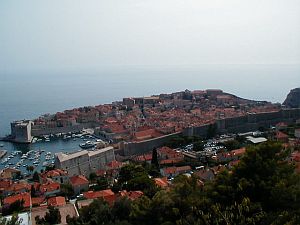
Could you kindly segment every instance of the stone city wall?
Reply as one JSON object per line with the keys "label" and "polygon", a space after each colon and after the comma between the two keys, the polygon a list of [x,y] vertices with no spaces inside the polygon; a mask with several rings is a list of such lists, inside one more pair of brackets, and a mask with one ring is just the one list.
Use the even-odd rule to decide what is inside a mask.
{"label": "stone city wall", "polygon": [[32,136],[39,136],[53,134],[63,133],[74,132],[78,132],[82,130],[83,129],[95,127],[93,123],[86,123],[84,124],[80,124],[68,127],[62,127],[48,128],[42,129],[44,128],[34,128],[33,126],[31,132]]}
{"label": "stone city wall", "polygon": [[138,142],[124,142],[120,143],[120,148],[122,149],[122,153],[126,156],[129,156],[139,154],[144,154],[154,149],[152,148],[156,148],[161,146],[173,137],[177,135],[181,134],[181,132],[176,132],[178,133],[175,133],[152,139]]}
{"label": "stone city wall", "polygon": [[217,120],[215,124],[207,124],[202,126],[196,127],[190,127],[186,128],[183,132],[179,132],[161,137],[140,142],[124,142],[120,144],[121,151],[125,156],[129,156],[137,154],[142,154],[150,151],[154,148],[160,147],[165,143],[171,138],[176,135],[181,134],[189,136],[197,136],[206,137],[209,126],[216,126],[217,132],[218,134],[235,133],[241,133],[258,130],[260,128],[268,128],[275,125],[280,122],[292,123],[299,119],[300,119],[300,108],[295,109],[283,109],[279,111],[275,112],[262,113],[256,114],[250,114],[243,116],[223,119]]}

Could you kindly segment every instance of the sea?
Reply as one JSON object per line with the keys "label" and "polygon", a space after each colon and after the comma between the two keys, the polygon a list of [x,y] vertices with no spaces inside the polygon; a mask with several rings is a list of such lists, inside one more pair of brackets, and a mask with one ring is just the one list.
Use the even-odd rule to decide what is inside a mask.
{"label": "sea", "polygon": [[[45,72],[0,72],[0,136],[4,136],[10,133],[10,122],[15,120],[36,118],[40,115],[62,111],[76,107],[91,106],[119,101],[124,97],[140,97],[163,93],[170,93],[185,90],[203,90],[213,88],[217,88],[244,98],[282,103],[291,89],[300,87],[300,64],[237,64],[210,64],[208,65],[186,66],[123,66],[107,67],[93,71],[87,70]],[[70,141],[57,140],[49,142],[41,142],[28,145],[19,145],[0,141],[0,148],[10,151],[20,150],[25,151],[43,149],[47,152],[72,151],[79,150],[79,140],[75,141],[71,139]]]}

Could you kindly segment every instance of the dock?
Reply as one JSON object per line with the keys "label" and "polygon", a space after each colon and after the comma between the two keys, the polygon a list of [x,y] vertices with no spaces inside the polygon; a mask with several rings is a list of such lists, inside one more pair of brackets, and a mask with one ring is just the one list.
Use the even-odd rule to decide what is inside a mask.
{"label": "dock", "polygon": [[6,155],[7,154],[7,150],[0,150],[0,159]]}

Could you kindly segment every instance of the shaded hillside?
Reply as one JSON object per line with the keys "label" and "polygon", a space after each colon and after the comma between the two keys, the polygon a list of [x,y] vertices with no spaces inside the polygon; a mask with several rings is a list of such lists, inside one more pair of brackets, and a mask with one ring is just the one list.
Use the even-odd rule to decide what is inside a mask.
{"label": "shaded hillside", "polygon": [[299,108],[300,106],[300,88],[294,88],[296,89],[292,89],[289,94],[288,94],[286,99],[283,103],[283,105],[284,105],[291,108]]}

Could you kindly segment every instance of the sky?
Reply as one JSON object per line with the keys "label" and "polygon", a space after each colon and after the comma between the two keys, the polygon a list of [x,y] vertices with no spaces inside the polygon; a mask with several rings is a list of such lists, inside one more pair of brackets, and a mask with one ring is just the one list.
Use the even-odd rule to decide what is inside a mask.
{"label": "sky", "polygon": [[78,70],[94,71],[107,66],[189,66],[205,64],[300,64],[300,0],[294,0],[161,0],[92,0],[86,1],[80,0],[44,0],[8,1],[0,0],[0,73],[10,73],[42,71],[67,71]]}

